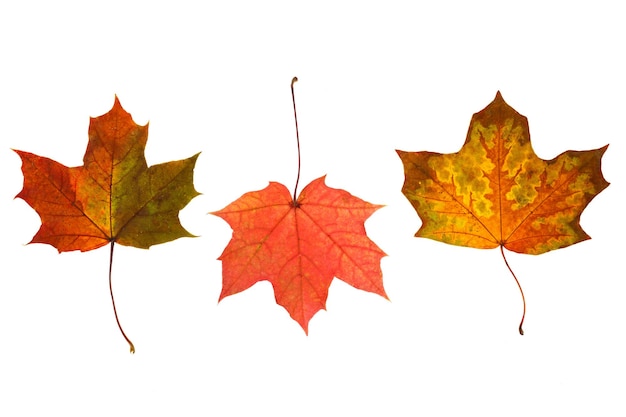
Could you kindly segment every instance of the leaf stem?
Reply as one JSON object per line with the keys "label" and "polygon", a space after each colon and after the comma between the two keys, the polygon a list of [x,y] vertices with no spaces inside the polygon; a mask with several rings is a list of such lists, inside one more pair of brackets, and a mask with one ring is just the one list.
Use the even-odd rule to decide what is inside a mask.
{"label": "leaf stem", "polygon": [[130,353],[133,354],[135,353],[135,349],[133,344],[127,336],[124,331],[120,323],[117,312],[113,294],[112,285],[112,267],[114,247],[114,240],[112,240],[111,243],[110,255],[109,274],[109,286],[112,303],[116,321],[119,328],[123,336],[129,345],[130,347]]}
{"label": "leaf stem", "polygon": [[503,245],[500,245],[501,253],[505,263],[507,267],[513,276],[515,280],[520,291],[523,303],[523,312],[521,320],[519,326],[519,331],[520,335],[524,335],[524,333],[523,328],[522,328],[526,312],[526,303],[524,294],[521,286],[516,276],[510,266],[505,256],[503,248]]}
{"label": "leaf stem", "polygon": [[300,144],[298,126],[296,107],[295,101],[294,88],[294,83],[298,81],[298,77],[293,77],[291,84],[291,92],[294,112],[294,116],[296,129],[297,147],[298,153],[298,167],[296,183],[294,190],[293,198],[294,204],[296,204],[297,192],[300,176],[301,167]]}

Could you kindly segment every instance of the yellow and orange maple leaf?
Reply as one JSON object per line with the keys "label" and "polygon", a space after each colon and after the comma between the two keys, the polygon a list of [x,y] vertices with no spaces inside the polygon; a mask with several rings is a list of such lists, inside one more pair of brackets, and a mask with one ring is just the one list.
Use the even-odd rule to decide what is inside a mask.
{"label": "yellow and orange maple leaf", "polygon": [[458,153],[451,154],[397,151],[404,165],[405,179],[402,191],[414,207],[423,223],[416,235],[456,245],[478,248],[493,248],[501,246],[518,253],[539,254],[571,245],[590,238],[579,225],[580,215],[589,202],[609,185],[601,173],[601,159],[608,146],[588,151],[566,151],[550,161],[538,158],[532,149],[527,119],[509,106],[498,92],[493,102],[472,117],[465,144]]}
{"label": "yellow and orange maple leaf", "polygon": [[519,281],[508,264],[503,248],[519,253],[538,254],[561,248],[589,239],[579,224],[582,211],[594,197],[609,185],[601,173],[601,159],[608,146],[588,151],[566,151],[551,160],[539,159],[532,149],[527,119],[507,104],[498,91],[492,103],[472,117],[465,143],[459,152],[452,154],[397,151],[403,163],[405,175],[402,191],[419,215],[423,223],[415,236],[428,238],[455,245],[486,249],[498,247],[507,266],[519,287],[523,304],[523,312],[519,328],[521,335],[526,309],[525,298]]}

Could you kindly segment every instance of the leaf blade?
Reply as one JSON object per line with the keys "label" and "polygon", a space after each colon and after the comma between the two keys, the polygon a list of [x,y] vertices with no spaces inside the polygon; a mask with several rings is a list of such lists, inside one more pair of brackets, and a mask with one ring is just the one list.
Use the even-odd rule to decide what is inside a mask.
{"label": "leaf blade", "polygon": [[193,172],[198,154],[184,160],[168,162],[148,167],[144,155],[148,134],[148,126],[137,126],[116,97],[112,109],[104,115],[91,119],[89,129],[89,139],[82,166],[69,168],[55,161],[26,152],[15,150],[22,160],[22,171],[24,175],[24,187],[16,197],[21,198],[37,211],[42,221],[41,227],[30,243],[45,243],[56,247],[59,252],[76,250],[87,251],[103,246],[112,241],[125,245],[145,248],[182,237],[193,237],[180,223],[177,213],[199,194],[193,186]]}
{"label": "leaf blade", "polygon": [[219,258],[223,264],[223,287],[220,299],[236,294],[263,280],[269,281],[273,286],[276,302],[287,310],[292,318],[308,333],[308,322],[318,311],[325,308],[330,283],[336,277],[359,289],[375,293],[387,298],[383,288],[380,261],[385,254],[365,235],[364,220],[380,207],[361,200],[344,191],[327,187],[324,182],[325,176],[313,181],[303,189],[295,204],[285,185],[273,182],[263,190],[247,193],[223,209],[212,213],[228,222],[233,230],[233,236]]}
{"label": "leaf blade", "polygon": [[472,117],[465,142],[460,151],[452,154],[441,154],[430,152],[397,152],[403,163],[406,176],[402,191],[423,221],[416,235],[456,245],[485,249],[503,246],[518,253],[539,254],[568,246],[590,238],[579,225],[580,215],[589,202],[608,185],[601,172],[601,159],[608,146],[588,151],[567,151],[549,161],[538,158],[532,149],[527,119],[507,104],[498,92],[492,103]]}

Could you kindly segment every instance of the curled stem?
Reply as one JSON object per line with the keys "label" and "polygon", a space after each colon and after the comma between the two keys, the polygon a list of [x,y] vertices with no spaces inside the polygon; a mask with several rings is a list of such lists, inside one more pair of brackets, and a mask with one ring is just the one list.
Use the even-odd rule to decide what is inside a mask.
{"label": "curled stem", "polygon": [[110,254],[109,275],[109,286],[112,303],[116,321],[119,328],[123,336],[129,345],[130,347],[130,353],[133,354],[135,353],[135,349],[133,344],[127,336],[124,331],[120,323],[117,312],[113,294],[112,285],[112,268],[113,256],[114,246],[114,242],[112,239],[111,244]]}
{"label": "curled stem", "polygon": [[294,83],[298,81],[298,77],[293,77],[291,84],[291,92],[294,112],[294,116],[295,122],[297,143],[298,157],[298,167],[296,183],[294,190],[293,198],[294,204],[296,204],[297,194],[297,190],[299,182],[300,176],[301,167],[300,144],[298,126],[296,107],[295,101],[294,88]]}
{"label": "curled stem", "polygon": [[524,335],[524,333],[523,328],[522,328],[526,312],[526,303],[524,294],[521,286],[516,276],[510,266],[506,258],[504,252],[503,247],[504,246],[500,245],[501,253],[505,263],[510,272],[514,278],[520,291],[523,303],[523,312],[521,320],[519,326],[519,331],[520,335]]}

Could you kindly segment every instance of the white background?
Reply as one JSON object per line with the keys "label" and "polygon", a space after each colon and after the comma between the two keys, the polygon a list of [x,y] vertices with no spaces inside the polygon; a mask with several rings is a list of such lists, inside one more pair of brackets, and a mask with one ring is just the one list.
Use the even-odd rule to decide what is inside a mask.
{"label": "white background", "polygon": [[[23,2],[0,5],[0,250],[3,267],[0,278],[0,414],[8,416],[49,415],[311,416],[328,415],[442,416],[625,415],[626,409],[624,237],[624,133],[625,107],[624,14],[618,2],[477,2],[182,2]],[[521,312],[520,295],[497,250],[476,250],[413,237],[420,221],[401,191],[404,170],[394,150],[456,152],[464,142],[470,117],[492,101],[498,89],[509,104],[529,118],[533,148],[545,160],[569,149],[593,149],[611,143],[603,161],[604,176],[612,185],[594,199],[580,220],[592,240],[539,256],[507,254],[526,292],[528,311],[523,338],[516,332]],[[113,283],[121,321],[138,351],[132,356],[115,323],[108,291],[108,249],[60,254],[50,245],[26,245],[40,226],[36,212],[15,196],[23,186],[19,158],[10,147],[46,156],[69,166],[82,165],[89,119],[110,111],[115,93],[139,125],[151,121],[146,155],[149,164],[188,157],[200,151],[194,185],[202,193],[181,212],[182,225],[200,237],[181,239],[146,250],[116,246]],[[302,186],[327,173],[327,184],[384,206],[365,223],[370,237],[389,255],[381,261],[390,302],[333,280],[326,310],[312,318],[309,337],[275,301],[267,281],[217,303],[221,287],[220,254],[232,234],[226,222],[205,213],[220,209],[241,195],[277,180],[293,188],[296,171],[296,145],[289,84],[294,75],[301,80],[295,85],[302,145]]]}

